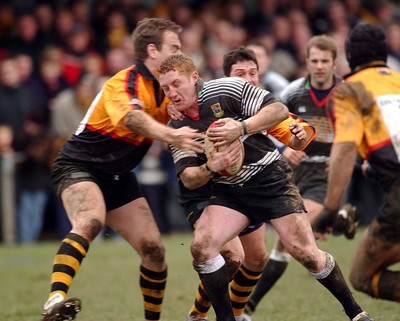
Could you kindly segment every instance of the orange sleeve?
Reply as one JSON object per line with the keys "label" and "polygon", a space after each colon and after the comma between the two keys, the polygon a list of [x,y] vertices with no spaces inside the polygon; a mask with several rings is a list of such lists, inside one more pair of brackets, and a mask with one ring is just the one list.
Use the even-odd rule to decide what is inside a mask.
{"label": "orange sleeve", "polygon": [[277,139],[281,142],[290,147],[290,139],[292,136],[289,125],[294,122],[300,123],[303,127],[307,133],[308,140],[302,149],[306,148],[315,136],[316,134],[315,128],[308,123],[304,121],[296,115],[291,113],[288,118],[269,130],[268,129],[268,133]]}

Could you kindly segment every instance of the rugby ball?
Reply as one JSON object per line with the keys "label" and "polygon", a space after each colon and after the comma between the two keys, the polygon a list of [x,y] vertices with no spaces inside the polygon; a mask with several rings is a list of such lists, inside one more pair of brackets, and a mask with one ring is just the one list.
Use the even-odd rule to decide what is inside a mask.
{"label": "rugby ball", "polygon": [[[243,165],[244,157],[245,156],[243,143],[242,142],[240,138],[236,139],[240,144],[241,148],[240,149],[240,156],[237,161],[225,169],[221,171],[217,172],[221,175],[226,176],[233,176],[237,174],[241,169]],[[208,130],[207,130],[204,142],[205,146],[205,153],[208,160],[215,152],[226,150],[225,149],[230,145],[226,144],[217,147],[215,147],[213,142],[208,139]],[[212,128],[217,126],[214,122],[208,128]]]}

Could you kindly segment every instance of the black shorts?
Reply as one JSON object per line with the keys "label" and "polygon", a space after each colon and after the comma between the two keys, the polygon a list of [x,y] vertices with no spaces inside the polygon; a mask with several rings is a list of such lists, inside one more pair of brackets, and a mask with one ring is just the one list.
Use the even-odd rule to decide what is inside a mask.
{"label": "black shorts", "polygon": [[326,163],[311,163],[303,162],[299,165],[294,168],[294,174],[295,182],[298,187],[300,191],[301,196],[305,199],[309,199],[321,204],[323,205],[327,190],[327,182],[328,176],[326,172]]}
{"label": "black shorts", "polygon": [[102,191],[106,206],[107,211],[109,211],[120,207],[138,198],[143,196],[135,175],[133,172],[129,172],[122,175],[116,175],[106,174],[98,170],[91,167],[84,163],[78,162],[72,159],[66,158],[61,155],[55,161],[53,166],[52,177],[53,184],[58,195],[60,196],[63,190],[72,185],[79,182],[88,181],[96,183]]}
{"label": "black shorts", "polygon": [[377,216],[377,217],[372,223],[370,228],[373,235],[386,241],[393,243],[400,243],[400,178],[385,189],[385,193],[384,202],[381,207]]}
{"label": "black shorts", "polygon": [[244,184],[236,185],[230,185],[218,183],[214,184],[212,192],[213,195],[209,201],[209,205],[219,205],[236,210],[244,214],[255,224],[264,222],[290,214],[306,212],[304,206],[299,190],[295,184],[293,178],[293,171],[289,164],[283,160],[278,160],[268,166],[261,172],[253,177]]}

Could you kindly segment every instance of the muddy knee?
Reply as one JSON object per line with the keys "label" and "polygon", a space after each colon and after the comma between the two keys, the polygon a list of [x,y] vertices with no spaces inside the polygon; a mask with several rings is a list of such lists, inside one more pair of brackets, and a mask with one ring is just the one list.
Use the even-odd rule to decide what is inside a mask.
{"label": "muddy knee", "polygon": [[204,262],[211,258],[210,257],[208,250],[207,244],[211,243],[209,242],[199,242],[193,241],[191,247],[191,252],[194,262],[194,263],[201,262],[199,263]]}
{"label": "muddy knee", "polygon": [[[81,235],[86,238],[89,242],[93,241],[98,234],[99,234],[103,227],[103,224],[97,219],[93,218],[93,219],[88,220],[82,224],[79,224],[79,230],[78,234]],[[75,228],[72,229],[75,230]]]}
{"label": "muddy knee", "polygon": [[225,259],[225,263],[229,279],[232,279],[234,275],[237,271],[243,262],[243,257],[240,255],[234,252],[230,251],[226,250],[228,251],[221,251],[221,256]]}
{"label": "muddy knee", "polygon": [[296,250],[289,250],[289,254],[293,257],[302,265],[308,270],[311,272],[314,271],[318,271],[319,269],[320,262],[319,262],[317,257],[303,252],[298,249]]}
{"label": "muddy knee", "polygon": [[161,243],[148,241],[144,241],[140,246],[140,250],[142,254],[143,259],[147,259],[153,263],[160,266],[164,264],[165,258],[165,249],[163,245]]}

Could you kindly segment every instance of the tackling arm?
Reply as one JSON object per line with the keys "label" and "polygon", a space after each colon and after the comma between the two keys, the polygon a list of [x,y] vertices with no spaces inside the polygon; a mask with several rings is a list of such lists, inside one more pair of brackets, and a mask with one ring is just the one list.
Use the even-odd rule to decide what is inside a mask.
{"label": "tackling arm", "polygon": [[352,175],[357,154],[357,149],[355,144],[350,142],[343,142],[341,143],[336,143],[332,145],[329,164],[329,171],[327,193],[324,202],[324,208],[314,220],[312,228],[313,226],[314,233],[317,239],[327,240],[324,234],[331,231],[337,215],[337,210],[344,190]]}
{"label": "tackling arm", "polygon": [[264,130],[267,130],[277,125],[281,122],[289,117],[289,113],[287,107],[283,103],[279,102],[275,102],[263,108],[255,115],[245,120],[246,128],[247,126],[246,130],[247,134],[260,132]]}
{"label": "tackling arm", "polygon": [[202,144],[194,139],[204,137],[204,135],[197,132],[197,130],[187,127],[183,127],[178,129],[174,129],[163,124],[157,121],[144,111],[138,110],[131,110],[125,117],[125,126],[137,134],[143,136],[148,137],[152,139],[159,140],[183,149],[189,149],[198,152],[203,152],[203,148]]}
{"label": "tackling arm", "polygon": [[259,110],[258,113],[241,122],[236,121],[232,119],[221,119],[215,122],[216,126],[208,129],[207,134],[210,140],[214,143],[216,147],[233,142],[235,140],[244,134],[250,134],[264,131],[270,129],[289,117],[289,113],[287,108],[282,102],[274,102]]}
{"label": "tackling arm", "polygon": [[327,208],[332,209],[338,208],[343,193],[352,176],[357,155],[357,148],[355,144],[350,142],[345,142],[341,143],[336,143],[332,145],[329,164],[329,171],[327,192],[324,203]]}

